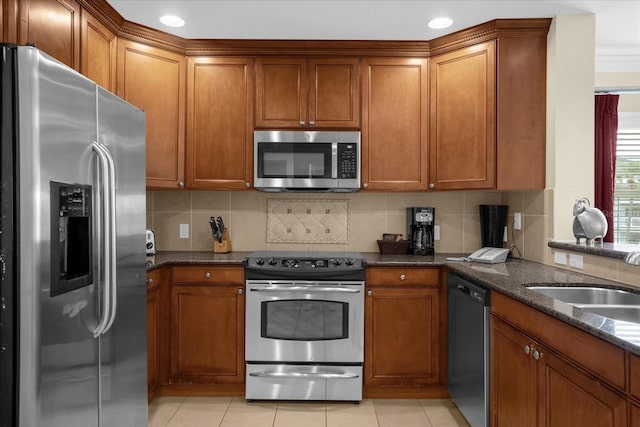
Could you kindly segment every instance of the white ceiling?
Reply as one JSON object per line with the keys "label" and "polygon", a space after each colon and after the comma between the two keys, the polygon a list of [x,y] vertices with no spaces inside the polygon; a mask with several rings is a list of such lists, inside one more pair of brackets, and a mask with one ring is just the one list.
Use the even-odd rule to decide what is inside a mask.
{"label": "white ceiling", "polygon": [[[127,20],[190,39],[248,39],[347,40],[429,40],[497,18],[553,17],[557,15],[596,14],[596,71],[640,71],[640,0],[617,0],[595,1],[571,0],[554,1],[546,0],[505,0],[483,1],[461,0],[203,0],[107,0]],[[445,30],[432,30],[425,25],[430,19],[445,15],[453,19],[453,25]],[[176,29],[164,26],[157,18],[166,14],[175,14],[187,21],[184,27]]]}

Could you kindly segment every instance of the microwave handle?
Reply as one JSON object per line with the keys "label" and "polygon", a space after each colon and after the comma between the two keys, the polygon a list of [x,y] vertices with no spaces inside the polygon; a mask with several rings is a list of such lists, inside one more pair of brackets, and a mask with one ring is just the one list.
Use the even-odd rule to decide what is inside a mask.
{"label": "microwave handle", "polygon": [[333,142],[331,143],[332,151],[332,170],[331,174],[332,174],[331,178],[333,179],[337,179],[338,177],[338,144],[337,142]]}

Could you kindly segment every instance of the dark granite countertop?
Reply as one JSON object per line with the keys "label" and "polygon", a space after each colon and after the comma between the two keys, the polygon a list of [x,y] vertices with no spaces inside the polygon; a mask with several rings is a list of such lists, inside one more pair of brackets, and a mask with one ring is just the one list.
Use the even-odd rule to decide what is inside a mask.
{"label": "dark granite countertop", "polygon": [[[619,321],[584,312],[568,304],[528,289],[527,285],[542,284],[561,286],[566,285],[597,285],[601,287],[610,287],[640,293],[640,289],[621,283],[520,259],[509,259],[506,263],[489,265],[462,261],[450,261],[446,258],[460,254],[437,254],[433,256],[393,255],[383,255],[376,253],[362,253],[369,266],[444,266],[463,277],[502,293],[578,328],[640,356],[640,324]],[[195,265],[200,264],[233,264],[240,265],[251,252],[233,252],[226,254],[215,254],[211,252],[160,252],[152,257],[147,257],[147,266],[148,270],[167,264]]]}
{"label": "dark granite countertop", "polygon": [[605,257],[622,260],[631,252],[635,252],[640,251],[640,245],[636,244],[604,243],[596,243],[586,244],[585,240],[582,240],[580,244],[579,244],[574,241],[550,241],[547,246],[557,249],[567,250]]}

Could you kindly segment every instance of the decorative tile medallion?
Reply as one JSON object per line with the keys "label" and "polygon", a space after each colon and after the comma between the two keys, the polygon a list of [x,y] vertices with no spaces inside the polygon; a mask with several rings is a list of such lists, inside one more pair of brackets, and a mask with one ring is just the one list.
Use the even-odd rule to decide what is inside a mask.
{"label": "decorative tile medallion", "polygon": [[340,244],[349,243],[349,202],[345,200],[309,200],[287,199],[267,199],[267,232],[266,241],[270,243],[336,243]]}

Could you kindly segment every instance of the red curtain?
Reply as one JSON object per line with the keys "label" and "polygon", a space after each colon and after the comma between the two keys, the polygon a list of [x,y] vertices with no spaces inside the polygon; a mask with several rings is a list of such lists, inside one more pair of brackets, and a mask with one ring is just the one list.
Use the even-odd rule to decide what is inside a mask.
{"label": "red curtain", "polygon": [[608,231],[604,241],[613,243],[613,217],[616,162],[616,153],[618,122],[618,105],[619,95],[595,95],[595,195],[594,206],[600,209],[608,220]]}

